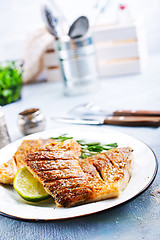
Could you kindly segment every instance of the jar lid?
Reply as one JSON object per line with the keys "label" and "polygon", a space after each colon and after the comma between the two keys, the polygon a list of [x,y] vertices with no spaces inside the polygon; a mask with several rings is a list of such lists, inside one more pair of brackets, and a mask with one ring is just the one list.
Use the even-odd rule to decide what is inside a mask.
{"label": "jar lid", "polygon": [[19,113],[19,116],[24,119],[29,119],[29,120],[36,116],[40,113],[40,110],[37,108],[30,108],[32,109],[28,109],[23,111]]}

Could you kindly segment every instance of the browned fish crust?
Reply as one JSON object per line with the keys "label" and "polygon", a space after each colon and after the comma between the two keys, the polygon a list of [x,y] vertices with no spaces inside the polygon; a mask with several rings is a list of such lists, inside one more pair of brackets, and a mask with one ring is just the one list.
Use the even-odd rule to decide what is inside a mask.
{"label": "browned fish crust", "polygon": [[40,148],[47,145],[48,144],[55,142],[55,144],[58,142],[56,142],[51,139],[39,139],[37,140],[24,140],[20,146],[18,148],[16,152],[13,157],[17,167],[17,169],[19,169],[25,166],[26,166],[26,158],[28,155],[29,154],[34,152]]}
{"label": "browned fish crust", "polygon": [[39,148],[43,148],[45,146],[46,149],[49,143],[53,149],[53,146],[57,144],[59,142],[52,139],[39,139],[37,140],[24,140],[20,146],[18,148],[12,159],[7,162],[0,165],[0,183],[7,184],[13,184],[13,180],[16,173],[18,169],[22,168],[22,167],[26,166],[26,156],[31,153],[39,149]]}
{"label": "browned fish crust", "polygon": [[79,157],[81,152],[81,148],[79,144],[75,141],[71,139],[72,140],[67,140],[58,144],[52,148],[48,146],[48,152],[45,147],[45,151],[40,149],[36,152],[29,155],[27,159],[27,166],[30,171],[42,184],[47,192],[54,198],[57,205],[58,206],[68,207],[79,203],[84,202],[91,198],[93,190],[92,186],[90,186],[88,179],[84,172],[82,170],[79,163]]}
{"label": "browned fish crust", "polygon": [[17,170],[17,168],[13,158],[11,159],[5,163],[1,164],[0,167],[0,183],[7,184],[11,184],[11,185],[13,184],[13,180]]}
{"label": "browned fish crust", "polygon": [[104,153],[98,154],[86,159],[79,159],[81,148],[77,142],[71,139],[55,145],[50,144],[46,147],[43,147],[36,152],[30,154],[27,158],[27,167],[36,178],[41,182],[45,189],[55,200],[57,206],[68,207],[75,205],[92,201],[96,201],[113,197],[117,197],[126,186],[131,176],[132,154],[132,148],[118,148],[110,150]]}
{"label": "browned fish crust", "polygon": [[108,183],[114,183],[117,181],[118,181],[123,178],[126,170],[128,170],[130,175],[131,175],[132,165],[133,156],[132,153],[133,150],[129,147],[124,147],[126,148],[118,148],[112,149],[104,153],[98,154],[91,157],[90,160],[96,168],[99,173],[104,181]]}
{"label": "browned fish crust", "polygon": [[127,147],[128,148],[117,148],[98,154],[86,159],[81,159],[80,162],[81,168],[88,178],[89,182],[93,188],[94,192],[91,201],[96,201],[100,200],[119,196],[120,192],[126,187],[129,181],[131,176],[132,166],[133,157],[131,148]]}
{"label": "browned fish crust", "polygon": [[27,165],[28,168],[33,175],[41,182],[45,189],[55,200],[57,206],[68,207],[83,203],[91,202],[100,200],[119,196],[120,193],[127,185],[131,176],[133,158],[132,149],[128,147],[122,148],[116,148],[103,153],[98,154],[86,159],[80,159],[81,147],[76,141],[72,139],[61,142],[50,139],[39,139],[37,140],[24,140],[20,146],[12,159],[0,166],[0,182],[7,184],[12,184],[15,173],[20,168]]}

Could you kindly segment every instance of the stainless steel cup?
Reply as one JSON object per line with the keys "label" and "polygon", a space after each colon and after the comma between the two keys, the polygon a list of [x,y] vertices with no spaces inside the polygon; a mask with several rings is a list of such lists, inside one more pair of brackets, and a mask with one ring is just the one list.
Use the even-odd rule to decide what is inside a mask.
{"label": "stainless steel cup", "polygon": [[76,95],[80,94],[87,93],[92,90],[97,88],[97,80],[98,74],[96,60],[95,50],[92,38],[89,34],[85,36],[80,38],[72,39],[72,40],[68,37],[63,38],[58,40],[56,40],[56,45],[59,58],[60,66],[64,82],[64,93],[68,95]]}
{"label": "stainless steel cup", "polygon": [[11,142],[10,139],[7,128],[5,120],[3,111],[2,110],[1,105],[0,108],[0,148],[4,147],[6,145]]}

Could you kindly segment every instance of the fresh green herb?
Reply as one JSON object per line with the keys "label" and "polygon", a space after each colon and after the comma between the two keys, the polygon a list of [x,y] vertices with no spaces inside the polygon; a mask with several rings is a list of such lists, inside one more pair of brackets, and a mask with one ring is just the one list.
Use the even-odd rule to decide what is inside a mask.
{"label": "fresh green herb", "polygon": [[20,97],[21,88],[22,84],[22,68],[18,62],[13,61],[9,61],[5,63],[5,65],[0,64],[0,105],[4,105],[15,101],[19,99]]}
{"label": "fresh green herb", "polygon": [[[81,152],[81,158],[85,158],[95,155],[95,154],[103,152],[111,149],[114,148],[118,147],[118,144],[116,143],[105,144],[103,145],[99,142],[95,142],[87,143],[83,140],[76,140],[81,146],[82,151]],[[69,139],[73,139],[73,137],[69,137],[65,136],[68,134],[64,134],[57,137],[52,138],[54,137],[50,138],[53,139],[61,141],[64,141]]]}
{"label": "fresh green herb", "polygon": [[69,139],[73,139],[73,137],[66,137],[66,134],[62,134],[64,135],[61,135],[57,137],[51,137],[51,139],[57,140],[61,141],[61,142]]}

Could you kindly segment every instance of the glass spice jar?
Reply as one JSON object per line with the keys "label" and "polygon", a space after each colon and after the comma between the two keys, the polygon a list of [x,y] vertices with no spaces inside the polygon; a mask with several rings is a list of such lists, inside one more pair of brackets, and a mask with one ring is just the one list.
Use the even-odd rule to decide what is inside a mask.
{"label": "glass spice jar", "polygon": [[18,123],[20,130],[22,133],[22,134],[26,135],[38,132],[44,130],[45,126],[45,119],[43,115],[38,108],[32,108],[23,111],[19,113],[18,118]]}

